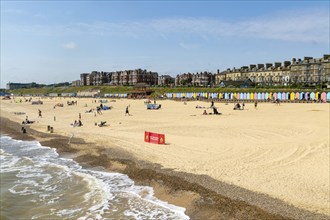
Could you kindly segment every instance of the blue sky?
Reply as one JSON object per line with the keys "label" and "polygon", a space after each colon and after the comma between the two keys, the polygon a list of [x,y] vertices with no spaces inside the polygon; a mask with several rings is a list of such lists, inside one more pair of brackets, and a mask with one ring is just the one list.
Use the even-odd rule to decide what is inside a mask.
{"label": "blue sky", "polygon": [[306,56],[321,57],[325,54],[329,54],[329,25],[330,21],[329,10],[329,1],[156,1],[9,1],[1,1],[1,87],[10,82],[20,82],[55,83],[79,79],[80,73],[95,71],[111,71],[140,68],[174,76],[182,72],[213,71],[252,64],[290,60],[294,57],[299,58]]}

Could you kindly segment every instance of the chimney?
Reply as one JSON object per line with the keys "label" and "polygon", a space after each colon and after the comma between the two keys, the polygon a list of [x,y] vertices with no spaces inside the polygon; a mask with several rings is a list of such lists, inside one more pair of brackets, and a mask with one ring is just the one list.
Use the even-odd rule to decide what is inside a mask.
{"label": "chimney", "polygon": [[221,73],[220,72],[219,68],[218,70],[217,68],[217,74]]}
{"label": "chimney", "polygon": [[295,64],[296,62],[296,58],[293,58],[292,60],[292,64]]}
{"label": "chimney", "polygon": [[275,68],[277,68],[281,66],[281,62],[275,62],[274,64]]}
{"label": "chimney", "polygon": [[291,63],[290,61],[284,61],[284,67],[288,67]]}
{"label": "chimney", "polygon": [[266,67],[267,69],[273,66],[273,64],[271,63],[266,63]]}
{"label": "chimney", "polygon": [[257,65],[258,69],[260,69],[264,67],[264,64],[259,64]]}
{"label": "chimney", "polygon": [[330,54],[324,54],[323,57],[323,59],[327,60],[325,59],[330,59]]}
{"label": "chimney", "polygon": [[302,61],[299,57],[298,62],[298,63],[302,63],[300,62]]}

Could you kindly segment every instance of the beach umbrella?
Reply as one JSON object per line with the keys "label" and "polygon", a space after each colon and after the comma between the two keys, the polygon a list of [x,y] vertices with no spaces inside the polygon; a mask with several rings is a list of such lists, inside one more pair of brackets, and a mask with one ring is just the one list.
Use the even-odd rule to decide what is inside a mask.
{"label": "beach umbrella", "polygon": [[328,101],[330,101],[330,92],[327,92],[326,99]]}

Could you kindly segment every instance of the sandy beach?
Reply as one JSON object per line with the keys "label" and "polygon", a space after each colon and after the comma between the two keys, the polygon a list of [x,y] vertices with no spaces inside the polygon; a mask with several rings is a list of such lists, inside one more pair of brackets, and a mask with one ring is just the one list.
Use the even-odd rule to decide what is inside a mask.
{"label": "sandy beach", "polygon": [[[27,118],[36,122],[27,126],[27,135],[34,135],[47,144],[51,137],[60,137],[58,143],[62,143],[64,147],[71,147],[76,157],[92,166],[103,166],[108,169],[122,171],[138,181],[137,169],[126,169],[130,162],[135,160],[140,169],[153,173],[149,181],[161,198],[185,207],[189,210],[188,215],[197,214],[198,210],[189,206],[203,199],[205,208],[205,195],[210,192],[231,200],[232,208],[241,205],[253,211],[254,218],[275,219],[280,217],[302,219],[330,219],[330,161],[329,138],[329,104],[303,103],[282,103],[278,106],[270,103],[259,103],[257,110],[252,103],[246,103],[244,111],[233,111],[233,104],[215,103],[222,115],[202,115],[204,109],[196,109],[196,105],[204,106],[207,112],[211,112],[210,102],[190,101],[186,103],[167,100],[156,101],[163,106],[158,110],[147,110],[143,100],[119,99],[103,104],[114,108],[98,114],[84,112],[99,105],[93,102],[94,99],[45,98],[42,105],[33,105],[29,102],[16,103],[10,100],[1,100],[1,125],[2,133],[20,131],[22,125],[13,124],[9,121],[20,123]],[[144,142],[144,131],[166,134],[166,145],[157,145]],[[158,180],[163,179],[162,175],[169,175],[178,179],[177,183],[173,182],[169,188],[159,187]],[[118,160],[115,162],[102,164],[101,155]],[[217,208],[204,217],[218,219]],[[79,120],[79,112],[83,126],[79,127],[70,126],[75,120]],[[238,213],[231,215],[228,207],[226,217],[239,218]],[[67,106],[67,100],[77,100],[77,105]],[[102,127],[94,126],[102,121],[106,121],[108,126]],[[131,116],[125,116],[125,106],[129,106]],[[47,125],[54,127],[54,133],[47,132]],[[171,188],[178,189],[180,184],[184,186],[170,195]],[[189,184],[195,184],[203,188],[189,188]],[[38,118],[38,109],[42,110],[42,118]],[[58,103],[63,103],[64,107],[53,107]],[[25,112],[21,115],[13,114],[16,112]],[[67,143],[72,135],[71,144]],[[48,145],[56,145],[54,141]],[[260,211],[261,215],[254,214]],[[170,197],[174,195],[176,199]]]}

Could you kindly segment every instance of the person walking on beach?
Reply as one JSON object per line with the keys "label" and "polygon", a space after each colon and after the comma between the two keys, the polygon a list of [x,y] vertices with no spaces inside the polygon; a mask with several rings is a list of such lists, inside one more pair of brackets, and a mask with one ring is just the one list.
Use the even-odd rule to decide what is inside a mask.
{"label": "person walking on beach", "polygon": [[256,100],[254,104],[255,108],[256,110],[257,108],[257,106],[258,104]]}
{"label": "person walking on beach", "polygon": [[81,120],[81,113],[79,113],[79,120]]}
{"label": "person walking on beach", "polygon": [[214,106],[214,101],[212,100],[210,108],[213,108]]}
{"label": "person walking on beach", "polygon": [[125,116],[128,114],[128,116],[130,116],[129,111],[129,106],[126,107]]}
{"label": "person walking on beach", "polygon": [[242,110],[244,110],[245,104],[243,100],[242,105]]}
{"label": "person walking on beach", "polygon": [[38,118],[42,118],[42,113],[40,109],[38,109]]}

